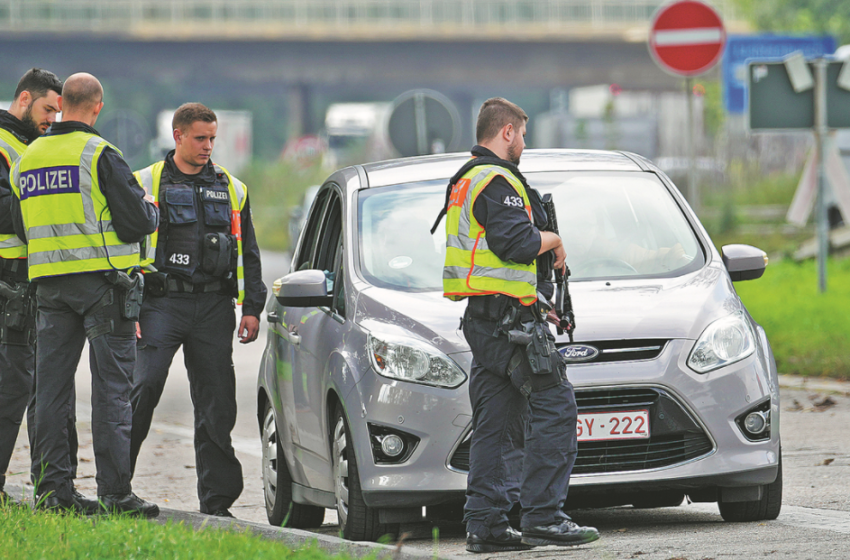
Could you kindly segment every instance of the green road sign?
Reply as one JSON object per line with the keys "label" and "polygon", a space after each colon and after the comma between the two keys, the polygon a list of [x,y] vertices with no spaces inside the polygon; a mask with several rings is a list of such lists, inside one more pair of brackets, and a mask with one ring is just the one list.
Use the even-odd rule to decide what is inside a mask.
{"label": "green road sign", "polygon": [[[749,107],[748,112],[750,130],[761,130],[813,129],[815,125],[815,114],[814,105],[815,87],[810,87],[801,91],[795,91],[785,62],[773,60],[768,62],[751,61],[748,66]],[[838,85],[838,77],[845,62],[832,61],[827,64],[826,87],[827,113],[826,124],[828,128],[850,128],[850,91]],[[815,76],[815,69],[812,61],[805,64],[811,76]]]}
{"label": "green road sign", "polygon": [[827,68],[826,86],[827,110],[826,120],[828,128],[850,128],[850,90],[845,89],[838,84],[838,77],[844,64],[850,64],[850,61],[846,62],[831,62]]}

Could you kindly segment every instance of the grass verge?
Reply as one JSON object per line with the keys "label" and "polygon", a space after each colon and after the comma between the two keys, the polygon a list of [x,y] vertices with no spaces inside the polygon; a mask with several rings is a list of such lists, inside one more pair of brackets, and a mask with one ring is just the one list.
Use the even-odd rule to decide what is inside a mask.
{"label": "grass verge", "polygon": [[850,379],[850,306],[850,260],[829,260],[827,268],[827,291],[823,294],[818,293],[816,264],[813,259],[799,263],[786,259],[769,265],[763,278],[753,281],[736,283],[735,287],[753,318],[763,326],[770,341],[780,373]]}
{"label": "grass verge", "polygon": [[0,506],[0,559],[44,558],[70,560],[88,558],[129,560],[155,558],[182,559],[215,559],[336,560],[345,560],[351,557],[343,555],[332,556],[314,546],[293,550],[280,543],[264,539],[247,531],[208,529],[196,532],[180,523],[162,525],[141,519],[124,516],[101,516],[87,517],[54,513],[34,512],[28,507],[14,504]]}
{"label": "grass verge", "polygon": [[267,162],[256,161],[239,175],[248,188],[254,226],[260,248],[281,251],[289,250],[291,242],[289,231],[289,223],[292,209],[301,204],[304,193],[310,185],[320,185],[328,175],[328,171],[317,167],[301,168],[285,162]]}

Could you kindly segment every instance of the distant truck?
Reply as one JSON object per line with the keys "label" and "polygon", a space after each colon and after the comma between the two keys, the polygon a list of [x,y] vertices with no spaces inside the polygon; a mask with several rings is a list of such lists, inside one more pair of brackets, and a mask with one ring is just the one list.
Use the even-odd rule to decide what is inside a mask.
{"label": "distant truck", "polygon": [[372,102],[370,103],[337,103],[330,105],[326,113],[325,126],[328,142],[328,159],[325,166],[331,169],[353,164],[386,159],[392,157],[392,150],[387,135],[387,121],[393,104],[385,102]]}

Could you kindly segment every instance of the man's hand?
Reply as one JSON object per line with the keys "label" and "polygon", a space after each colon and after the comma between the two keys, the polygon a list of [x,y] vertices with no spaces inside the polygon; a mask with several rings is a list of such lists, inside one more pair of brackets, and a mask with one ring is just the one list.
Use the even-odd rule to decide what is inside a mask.
{"label": "man's hand", "polygon": [[240,339],[240,343],[245,344],[255,341],[257,339],[259,330],[259,318],[252,316],[243,315],[238,329],[237,334]]}
{"label": "man's hand", "polygon": [[563,245],[560,245],[554,249],[555,261],[553,267],[556,270],[563,270],[565,266],[566,257],[566,253],[565,249]]}
{"label": "man's hand", "polygon": [[555,259],[553,266],[555,270],[562,269],[564,268],[566,259],[566,253],[561,239],[556,233],[544,231],[545,232],[540,232],[541,240],[541,246],[538,252],[538,255],[542,254],[550,250],[554,251]]}
{"label": "man's hand", "polygon": [[136,337],[137,339],[141,339],[142,335],[141,331],[140,324],[141,323],[137,322],[135,324],[136,333]]}

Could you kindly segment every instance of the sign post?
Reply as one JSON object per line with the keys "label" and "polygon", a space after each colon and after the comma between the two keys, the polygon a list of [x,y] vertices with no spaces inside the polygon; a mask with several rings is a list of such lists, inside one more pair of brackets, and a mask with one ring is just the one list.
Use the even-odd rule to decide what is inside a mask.
{"label": "sign post", "polygon": [[814,62],[815,74],[815,96],[814,100],[815,130],[817,149],[818,188],[817,193],[817,245],[818,289],[820,293],[826,292],[826,261],[828,253],[828,218],[825,198],[826,192],[825,150],[828,131],[827,126],[827,106],[826,85],[827,63],[822,57]]}
{"label": "sign post", "polygon": [[[757,132],[806,129],[814,131],[816,143],[816,207],[815,211],[817,234],[818,289],[822,293],[826,291],[826,261],[829,249],[826,192],[828,176],[827,161],[828,136],[831,128],[850,128],[850,83],[848,63],[824,58],[806,61],[802,53],[797,52],[781,60],[759,61],[750,61],[748,71],[749,88],[748,109],[748,122],[750,130]],[[793,204],[805,204],[804,193],[798,193]]]}
{"label": "sign post", "polygon": [[649,50],[656,63],[665,71],[674,75],[686,77],[686,87],[688,118],[687,142],[689,164],[687,198],[696,211],[699,206],[699,196],[695,170],[695,146],[693,126],[693,91],[691,78],[710,70],[721,57],[726,40],[726,34],[721,17],[712,7],[698,0],[679,0],[662,6],[654,15],[649,37]]}

